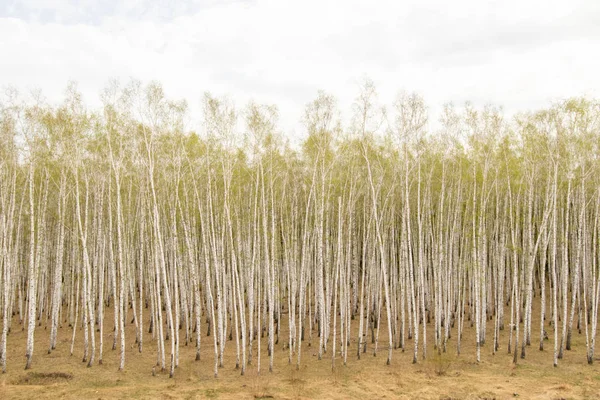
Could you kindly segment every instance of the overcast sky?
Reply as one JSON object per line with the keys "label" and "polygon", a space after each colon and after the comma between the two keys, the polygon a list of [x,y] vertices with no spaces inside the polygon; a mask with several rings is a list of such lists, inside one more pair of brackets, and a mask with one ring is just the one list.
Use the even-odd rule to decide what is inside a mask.
{"label": "overcast sky", "polygon": [[433,113],[445,102],[503,105],[507,113],[539,107],[564,97],[582,95],[600,97],[600,0],[504,0],[412,1],[304,0],[300,1],[190,0],[179,1],[141,0],[0,0],[0,86],[12,85],[23,91],[39,87],[50,102],[59,101],[69,80],[77,81],[87,103],[99,105],[99,93],[111,77],[126,82],[130,76],[144,81],[159,80],[169,97],[188,99],[191,110],[198,110],[202,93],[228,94],[240,108],[250,99],[278,105],[281,116],[280,128],[292,134],[301,134],[298,123],[305,105],[322,89],[337,96],[342,113],[348,115],[361,78],[368,75],[376,84],[382,101],[390,104],[398,90],[417,91],[424,96]]}

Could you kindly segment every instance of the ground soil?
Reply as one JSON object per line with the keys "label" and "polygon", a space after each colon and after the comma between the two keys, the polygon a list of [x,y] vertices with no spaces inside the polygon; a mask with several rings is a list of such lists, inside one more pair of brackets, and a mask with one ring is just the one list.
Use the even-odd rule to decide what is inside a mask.
{"label": "ground soil", "polygon": [[[579,333],[574,329],[572,350],[567,351],[557,367],[553,367],[553,329],[545,323],[550,339],[545,341],[545,351],[539,351],[539,317],[533,321],[532,345],[527,348],[527,355],[515,365],[507,352],[509,316],[500,338],[500,351],[492,355],[493,321],[488,323],[487,342],[482,349],[481,362],[476,364],[474,330],[466,321],[461,356],[456,356],[456,335],[451,338],[447,353],[437,354],[433,347],[432,325],[428,325],[428,357],[412,365],[412,340],[407,341],[405,353],[400,349],[394,350],[391,365],[386,365],[386,323],[383,317],[378,354],[373,356],[374,345],[369,341],[367,353],[356,359],[356,335],[352,337],[347,366],[337,355],[336,368],[332,371],[330,352],[320,361],[315,354],[318,337],[314,333],[312,346],[304,341],[301,368],[297,371],[294,363],[288,366],[288,352],[285,348],[287,320],[282,326],[282,336],[276,348],[273,373],[268,372],[267,337],[262,339],[262,369],[259,376],[256,371],[256,358],[243,377],[235,367],[235,340],[227,343],[224,367],[219,369],[218,379],[213,376],[214,355],[211,337],[202,336],[201,361],[194,361],[195,350],[192,344],[180,348],[180,363],[173,378],[158,368],[154,376],[152,371],[156,363],[156,343],[145,330],[143,354],[137,351],[133,324],[127,327],[127,346],[125,371],[118,372],[118,350],[112,351],[112,318],[107,307],[105,330],[103,366],[96,364],[89,368],[82,361],[83,351],[82,334],[79,328],[73,356],[69,355],[72,330],[66,324],[60,329],[57,349],[47,355],[49,331],[42,326],[36,329],[36,346],[31,370],[24,371],[26,334],[16,319],[8,339],[8,372],[0,375],[0,399],[60,399],[65,398],[110,399],[114,398],[167,399],[347,399],[351,398],[368,399],[386,398],[391,399],[600,399],[600,358],[592,365],[587,365],[585,353],[585,332]],[[357,331],[359,321],[353,320],[352,330]]]}

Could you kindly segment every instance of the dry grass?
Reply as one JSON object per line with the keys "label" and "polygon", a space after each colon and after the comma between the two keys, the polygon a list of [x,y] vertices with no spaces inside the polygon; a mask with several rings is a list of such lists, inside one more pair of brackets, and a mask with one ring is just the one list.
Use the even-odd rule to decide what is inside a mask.
{"label": "dry grass", "polygon": [[53,383],[58,383],[70,380],[73,378],[73,375],[69,373],[59,372],[51,372],[47,373],[39,372],[30,372],[20,377],[13,383],[16,385],[23,385],[27,384],[32,385],[45,385]]}
{"label": "dry grass", "polygon": [[[156,362],[156,343],[151,340],[151,335],[144,333],[144,351],[141,355],[132,344],[135,339],[132,324],[127,331],[126,371],[118,372],[118,351],[112,351],[111,318],[106,314],[104,363],[88,368],[81,362],[83,353],[81,341],[77,342],[74,355],[69,357],[71,331],[65,326],[59,330],[59,345],[50,355],[46,351],[49,331],[39,326],[36,332],[36,346],[32,371],[23,371],[26,335],[16,320],[8,340],[8,372],[0,376],[0,399],[68,399],[72,398],[105,399],[121,398],[160,399],[366,399],[560,399],[600,399],[600,378],[597,365],[588,366],[585,355],[585,334],[573,333],[573,350],[567,351],[556,369],[552,365],[552,341],[545,341],[545,352],[537,349],[537,328],[539,324],[534,320],[533,344],[527,350],[527,358],[515,366],[506,350],[508,329],[502,331],[499,351],[492,356],[493,331],[488,331],[488,342],[482,349],[482,363],[475,363],[474,329],[466,326],[461,356],[456,356],[456,337],[450,340],[447,353],[438,354],[432,347],[433,337],[428,338],[428,358],[412,365],[412,341],[407,341],[406,351],[394,350],[391,365],[385,366],[385,350],[373,358],[371,344],[360,360],[356,360],[356,337],[352,339],[347,366],[338,358],[333,372],[329,353],[320,362],[313,355],[315,348],[304,345],[300,370],[296,371],[295,362],[288,366],[288,353],[277,348],[274,372],[269,373],[265,336],[262,347],[261,374],[256,373],[256,358],[243,377],[235,368],[235,341],[227,342],[225,367],[220,369],[218,379],[213,376],[213,361],[212,338],[202,337],[202,360],[195,362],[193,344],[180,347],[180,364],[172,379],[158,368],[154,377],[151,372]],[[386,342],[386,326],[381,326],[380,345]],[[352,329],[358,329],[356,319]],[[428,325],[428,333],[434,333]]]}

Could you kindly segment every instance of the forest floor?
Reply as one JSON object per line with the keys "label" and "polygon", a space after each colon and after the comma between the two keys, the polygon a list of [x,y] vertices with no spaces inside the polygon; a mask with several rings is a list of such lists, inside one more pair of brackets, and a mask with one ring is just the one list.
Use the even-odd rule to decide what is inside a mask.
{"label": "forest floor", "polygon": [[[456,356],[456,336],[450,339],[447,353],[438,354],[433,348],[433,324],[428,325],[428,358],[412,365],[413,340],[407,340],[405,353],[400,349],[394,350],[391,365],[386,365],[387,325],[383,314],[377,356],[373,356],[373,346],[368,333],[368,351],[356,360],[356,334],[351,340],[347,365],[336,354],[336,368],[332,372],[331,353],[327,353],[321,361],[317,359],[318,336],[313,334],[311,347],[303,341],[301,368],[296,371],[295,360],[288,366],[288,350],[285,351],[287,319],[283,322],[280,342],[275,348],[274,372],[268,372],[267,337],[262,338],[260,376],[256,371],[256,349],[253,364],[248,367],[244,377],[235,368],[235,341],[228,342],[225,351],[225,366],[219,369],[218,379],[213,377],[214,355],[212,337],[203,336],[207,325],[203,322],[201,361],[194,361],[195,351],[193,344],[180,347],[180,363],[172,379],[167,372],[151,373],[156,361],[156,343],[145,329],[143,354],[138,352],[133,325],[127,327],[127,347],[125,371],[118,372],[119,350],[112,351],[112,319],[107,312],[105,319],[105,332],[103,365],[95,364],[88,369],[83,361],[82,331],[78,329],[73,357],[69,355],[72,330],[65,325],[60,329],[57,349],[47,355],[49,330],[37,327],[32,369],[24,371],[26,334],[16,319],[8,339],[7,373],[0,375],[0,399],[84,398],[89,399],[136,398],[145,399],[347,399],[351,398],[372,399],[384,398],[393,399],[600,399],[600,358],[592,365],[587,364],[585,353],[585,331],[580,334],[574,328],[572,350],[566,351],[557,368],[553,367],[553,329],[545,323],[550,340],[544,341],[545,351],[539,351],[539,317],[533,321],[532,342],[525,359],[519,358],[517,366],[512,363],[512,355],[507,354],[509,313],[505,319],[506,329],[501,331],[499,352],[492,354],[493,322],[488,322],[487,341],[481,351],[481,362],[476,364],[474,330],[466,320],[461,355]],[[353,320],[352,330],[357,333],[359,321]],[[165,342],[166,351],[170,351],[170,342]]]}

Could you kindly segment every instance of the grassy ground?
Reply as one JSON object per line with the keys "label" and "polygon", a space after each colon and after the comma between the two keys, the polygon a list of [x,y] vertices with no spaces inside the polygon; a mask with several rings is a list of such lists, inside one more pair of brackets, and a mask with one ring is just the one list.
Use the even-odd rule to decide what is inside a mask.
{"label": "grassy ground", "polygon": [[[73,357],[69,355],[71,330],[65,326],[59,330],[59,342],[56,350],[47,355],[48,331],[43,326],[36,329],[36,346],[32,370],[24,371],[26,334],[16,320],[8,340],[8,372],[0,376],[0,399],[84,398],[89,399],[133,398],[196,399],[323,399],[374,398],[407,399],[497,399],[519,398],[528,399],[600,399],[600,370],[597,362],[591,366],[587,364],[585,354],[585,331],[581,335],[574,330],[573,350],[567,351],[556,369],[552,364],[553,341],[545,341],[545,352],[538,351],[539,322],[535,320],[531,347],[527,347],[527,357],[513,366],[512,355],[507,355],[508,328],[502,332],[500,352],[492,354],[493,323],[489,323],[488,340],[482,351],[482,363],[475,363],[474,329],[466,325],[461,355],[456,357],[456,337],[451,339],[447,353],[440,355],[432,348],[433,338],[428,338],[428,358],[412,365],[412,340],[407,342],[407,351],[394,350],[392,364],[386,367],[386,327],[383,319],[378,355],[374,358],[372,343],[360,360],[356,360],[356,337],[352,338],[347,367],[337,355],[336,369],[332,372],[330,352],[320,362],[316,356],[317,336],[313,336],[313,347],[304,342],[301,368],[297,372],[294,365],[288,365],[288,351],[283,349],[286,340],[283,329],[280,344],[276,346],[274,372],[269,373],[265,337],[262,343],[261,376],[256,373],[256,360],[243,377],[235,367],[235,341],[227,342],[225,366],[219,369],[218,379],[213,376],[214,356],[211,337],[202,336],[202,359],[195,362],[193,345],[181,346],[179,367],[171,380],[166,373],[158,371],[154,377],[151,371],[156,362],[156,342],[151,341],[151,335],[145,333],[145,346],[142,355],[137,350],[133,325],[128,327],[126,362],[125,372],[118,372],[118,351],[112,351],[112,317],[106,315],[104,364],[87,368],[82,361],[83,349],[80,330]],[[552,327],[545,328],[553,338]],[[356,319],[352,330],[358,330]]]}

